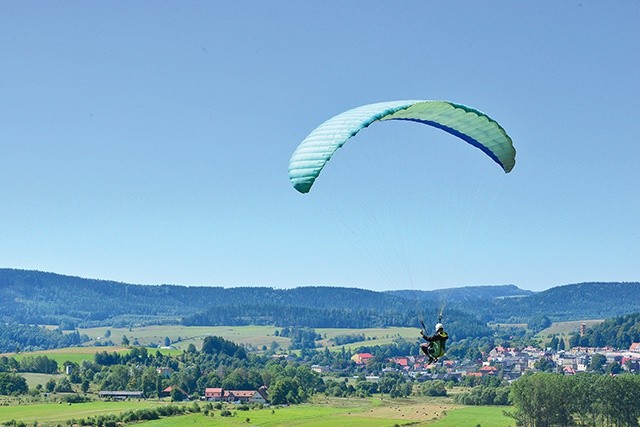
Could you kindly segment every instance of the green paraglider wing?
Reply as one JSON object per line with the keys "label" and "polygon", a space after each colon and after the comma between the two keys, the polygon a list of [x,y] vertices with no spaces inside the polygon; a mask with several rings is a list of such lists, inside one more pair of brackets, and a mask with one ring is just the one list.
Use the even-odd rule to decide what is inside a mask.
{"label": "green paraglider wing", "polygon": [[301,143],[292,155],[289,166],[289,177],[295,189],[307,194],[326,163],[344,143],[364,128],[377,121],[394,120],[404,120],[413,121],[436,127],[460,138],[481,150],[502,167],[507,174],[515,166],[515,151],[511,139],[498,123],[483,113],[466,106],[446,101],[394,101],[365,105],[342,113],[326,121],[310,133]]}

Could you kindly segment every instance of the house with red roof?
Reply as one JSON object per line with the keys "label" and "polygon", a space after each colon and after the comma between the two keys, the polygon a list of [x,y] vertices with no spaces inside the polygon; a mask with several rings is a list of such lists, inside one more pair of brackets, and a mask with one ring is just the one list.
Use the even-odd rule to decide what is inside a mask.
{"label": "house with red roof", "polygon": [[409,369],[410,365],[413,361],[408,357],[396,357],[388,359],[388,361],[394,363],[398,365],[403,369]]}
{"label": "house with red roof", "polygon": [[205,390],[204,399],[210,401],[222,401],[224,396],[222,388],[206,388]]}
{"label": "house with red roof", "polygon": [[486,375],[495,375],[498,373],[498,369],[494,366],[482,366],[479,370],[479,371],[483,376]]}
{"label": "house with red roof", "polygon": [[212,401],[239,402],[246,403],[268,403],[268,395],[266,386],[262,386],[257,390],[225,390],[221,388],[206,388],[203,400]]}
{"label": "house with red roof", "polygon": [[369,360],[373,359],[374,357],[372,354],[368,353],[356,353],[350,358],[357,364],[367,364]]}

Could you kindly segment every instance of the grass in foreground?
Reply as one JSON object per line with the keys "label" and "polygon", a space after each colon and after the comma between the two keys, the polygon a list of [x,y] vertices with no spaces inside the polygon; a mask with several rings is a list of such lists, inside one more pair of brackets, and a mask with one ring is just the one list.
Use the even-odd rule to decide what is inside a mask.
{"label": "grass in foreground", "polygon": [[427,424],[431,427],[468,426],[473,427],[480,425],[482,427],[510,427],[516,425],[515,419],[505,416],[504,411],[509,411],[514,409],[510,407],[494,406],[466,406],[452,411],[447,411],[447,415],[443,418],[433,423]]}
{"label": "grass in foreground", "polygon": [[33,425],[36,420],[40,426],[44,423],[63,423],[68,420],[83,418],[104,414],[117,414],[128,410],[132,410],[157,407],[168,403],[150,400],[143,400],[139,401],[110,402],[100,401],[76,404],[56,403],[49,403],[7,406],[0,406],[0,425],[12,420],[21,421],[29,425]]}
{"label": "grass in foreground", "polygon": [[243,426],[252,425],[264,427],[283,427],[287,426],[322,427],[348,426],[367,427],[413,426],[417,427],[432,426],[459,426],[506,427],[515,425],[514,420],[504,416],[502,407],[465,407],[448,403],[448,399],[417,398],[403,399],[347,399],[328,398],[316,399],[315,403],[278,408],[246,411],[234,411],[233,417],[220,417],[220,411],[214,411],[206,415],[202,413],[158,420],[141,423],[145,427],[198,426]]}
{"label": "grass in foreground", "polygon": [[[243,426],[252,425],[266,427],[290,426],[319,427],[332,427],[345,425],[359,427],[378,427],[399,425],[426,426],[442,427],[447,426],[458,426],[507,427],[515,424],[514,420],[503,415],[504,407],[472,407],[453,404],[450,398],[438,398],[416,397],[402,399],[378,398],[363,399],[353,398],[338,398],[318,396],[311,403],[284,407],[257,409],[246,411],[240,411],[230,404],[233,417],[222,417],[220,410],[210,411],[207,415],[203,412],[181,416],[169,417],[137,424],[146,427],[183,426]],[[0,407],[0,424],[13,419],[31,425],[37,421],[40,426],[55,425],[73,419],[86,418],[103,414],[115,414],[130,410],[158,407],[167,402],[149,401],[102,402],[102,401],[70,405],[53,403]],[[204,410],[204,405],[200,402],[200,407]],[[194,403],[186,403],[190,407]]]}

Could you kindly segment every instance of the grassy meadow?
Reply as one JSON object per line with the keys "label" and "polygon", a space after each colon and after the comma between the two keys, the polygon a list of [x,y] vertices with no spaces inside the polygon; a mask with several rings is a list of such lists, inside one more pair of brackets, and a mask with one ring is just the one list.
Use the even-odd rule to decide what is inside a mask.
{"label": "grassy meadow", "polygon": [[286,348],[289,343],[288,339],[275,336],[277,328],[272,326],[217,326],[207,327],[172,325],[160,325],[126,328],[107,328],[101,327],[97,328],[79,329],[80,334],[85,334],[94,340],[87,345],[105,340],[104,336],[107,329],[111,332],[110,340],[117,344],[121,343],[124,335],[133,344],[136,340],[142,345],[148,346],[153,345],[164,346],[165,338],[169,338],[174,348],[184,350],[192,343],[199,349],[205,337],[211,335],[218,336],[239,344],[249,345],[255,348],[260,348],[264,345],[268,346],[274,341]]}
{"label": "grassy meadow", "polygon": [[21,421],[29,425],[35,425],[36,420],[39,426],[64,424],[66,420],[85,418],[92,416],[111,414],[117,414],[128,410],[132,410],[157,407],[163,404],[169,404],[153,400],[145,400],[135,401],[130,401],[115,402],[99,401],[75,404],[57,403],[43,403],[19,405],[0,406],[0,425],[12,420]]}
{"label": "grassy meadow", "polygon": [[542,337],[546,337],[550,335],[568,335],[573,332],[579,332],[581,323],[585,323],[586,327],[590,328],[603,322],[601,318],[600,320],[587,320],[575,321],[557,322],[553,323],[550,327],[543,330],[537,334]]}
{"label": "grassy meadow", "polygon": [[[331,349],[341,349],[342,347],[355,349],[360,346],[370,346],[391,344],[396,337],[401,337],[410,341],[416,340],[419,336],[419,328],[395,327],[388,328],[372,328],[353,330],[355,329],[331,328],[315,328],[316,332],[320,334],[323,338],[319,343],[323,347],[328,347]],[[355,334],[364,334],[366,339],[365,341],[343,345],[344,346],[336,346],[332,343],[331,339],[341,335],[352,335]]]}
{"label": "grassy meadow", "polygon": [[[365,399],[316,396],[310,403],[299,405],[239,411],[230,405],[233,417],[220,417],[220,410],[164,418],[135,424],[146,427],[179,426],[235,426],[258,425],[263,427],[292,426],[318,427],[343,425],[369,427],[402,425],[443,427],[448,426],[462,426],[505,427],[514,425],[514,420],[503,415],[504,407],[472,407],[453,404],[450,398],[415,397],[400,399],[381,398],[377,397]],[[22,421],[29,425],[47,426],[65,422],[69,420],[139,409],[156,407],[167,403],[151,401],[95,402],[68,405],[51,403],[19,406],[0,406],[0,424],[12,420]],[[194,403],[185,403],[190,408]]]}
{"label": "grassy meadow", "polygon": [[[117,344],[121,343],[124,335],[132,343],[137,340],[140,344],[146,346],[153,345],[164,346],[165,337],[170,338],[171,346],[179,350],[185,350],[192,342],[199,350],[205,337],[209,335],[215,335],[239,344],[243,344],[259,350],[264,347],[270,348],[274,342],[282,349],[288,349],[290,342],[288,338],[277,336],[276,332],[282,329],[272,326],[214,326],[210,327],[167,325],[165,326],[150,326],[126,328],[109,328],[101,327],[97,328],[79,329],[80,334],[85,334],[93,340],[85,345],[91,345],[105,340],[104,336],[107,330],[110,330],[111,335],[108,339]],[[415,340],[418,336],[417,328],[392,327],[386,328],[351,329],[329,328],[316,328],[316,332],[324,338],[318,343],[323,347],[338,350],[343,346],[334,346],[330,339],[340,335],[357,334],[365,334],[366,341],[344,345],[344,347],[354,349],[363,345],[381,345],[391,343],[395,337],[399,336],[409,340]]]}
{"label": "grassy meadow", "polygon": [[124,347],[118,346],[113,346],[109,347],[73,347],[38,351],[32,352],[27,352],[16,354],[9,354],[17,360],[19,360],[26,356],[31,356],[46,355],[47,357],[56,361],[61,369],[64,362],[68,361],[80,364],[84,360],[93,360],[95,353],[104,351],[115,352],[126,352],[131,351]]}

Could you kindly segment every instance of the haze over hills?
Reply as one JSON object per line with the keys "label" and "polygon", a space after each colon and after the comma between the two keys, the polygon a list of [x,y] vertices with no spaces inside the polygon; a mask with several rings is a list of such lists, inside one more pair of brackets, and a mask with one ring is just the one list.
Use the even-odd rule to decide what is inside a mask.
{"label": "haze over hills", "polygon": [[416,317],[435,318],[441,307],[446,305],[445,317],[450,321],[484,324],[488,322],[527,322],[542,315],[552,320],[575,320],[611,317],[640,311],[640,283],[584,283],[560,286],[536,293],[521,289],[514,285],[474,286],[429,291],[407,290],[379,292],[362,289],[318,286],[289,289],[277,289],[266,287],[241,287],[235,288],[165,285],[149,286],[75,277],[29,270],[0,269],[0,320],[10,323],[62,325],[67,328],[84,326],[182,323],[188,325],[278,324],[318,327],[416,326]]}
{"label": "haze over hills", "polygon": [[514,285],[475,285],[462,287],[441,289],[427,291],[415,290],[408,290],[386,291],[387,294],[399,296],[408,299],[417,299],[423,301],[438,301],[448,299],[459,302],[467,301],[474,302],[480,300],[530,296],[536,292],[521,289]]}

